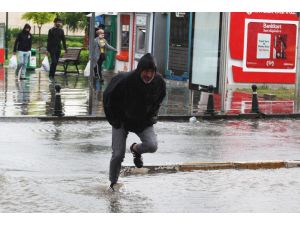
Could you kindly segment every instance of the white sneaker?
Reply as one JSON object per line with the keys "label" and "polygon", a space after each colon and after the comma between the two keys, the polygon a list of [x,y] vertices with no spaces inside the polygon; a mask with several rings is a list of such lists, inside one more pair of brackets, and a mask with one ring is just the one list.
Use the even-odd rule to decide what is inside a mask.
{"label": "white sneaker", "polygon": [[55,79],[51,77],[49,77],[49,82],[55,83]]}

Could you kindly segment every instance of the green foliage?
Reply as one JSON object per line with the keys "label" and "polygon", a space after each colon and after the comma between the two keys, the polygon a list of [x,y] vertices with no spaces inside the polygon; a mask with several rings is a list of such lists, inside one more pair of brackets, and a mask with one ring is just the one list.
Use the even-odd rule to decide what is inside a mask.
{"label": "green foliage", "polygon": [[68,47],[82,47],[83,45],[84,44],[80,42],[76,42],[66,41],[67,48]]}
{"label": "green foliage", "polygon": [[47,43],[47,37],[48,39],[47,35],[43,35],[41,34],[39,38],[39,35],[35,34],[34,36],[33,34],[33,43],[38,43],[40,37],[40,40],[43,46],[44,44],[45,46],[46,41]]}
{"label": "green foliage", "polygon": [[66,43],[68,47],[83,47],[83,37],[73,36],[66,36]]}
{"label": "green foliage", "polygon": [[84,70],[87,63],[88,63],[89,59],[89,51],[87,50],[82,50],[80,56],[80,69],[83,69]]}
{"label": "green foliage", "polygon": [[[66,41],[67,47],[83,47],[83,37],[77,36],[66,36]],[[46,47],[47,43],[47,35],[41,35],[40,38],[41,43],[41,47]],[[39,45],[39,37],[36,33],[34,36],[33,34],[33,44],[35,45]]]}
{"label": "green foliage", "polygon": [[83,43],[83,37],[81,36],[66,36],[66,40],[73,42],[79,42]]}
{"label": "green foliage", "polygon": [[[284,87],[278,88],[271,88],[266,85],[263,85],[257,89],[258,96],[262,96],[265,94],[275,94],[278,100],[287,99],[294,99],[295,92],[294,88],[288,88]],[[250,88],[239,88],[234,91],[241,92],[252,94],[252,89]]]}
{"label": "green foliage", "polygon": [[66,25],[70,31],[84,30],[87,26],[87,18],[85,13],[81,12],[61,12],[57,15],[64,21],[64,25]]}
{"label": "green foliage", "polygon": [[8,41],[12,40],[10,39],[14,39],[18,36],[16,35],[22,31],[22,29],[20,28],[8,28],[7,33]]}
{"label": "green foliage", "polygon": [[41,26],[47,23],[52,22],[53,20],[56,16],[56,14],[51,12],[27,12],[22,15],[22,19],[28,20],[33,22],[34,23],[38,25],[38,27],[43,27]]}

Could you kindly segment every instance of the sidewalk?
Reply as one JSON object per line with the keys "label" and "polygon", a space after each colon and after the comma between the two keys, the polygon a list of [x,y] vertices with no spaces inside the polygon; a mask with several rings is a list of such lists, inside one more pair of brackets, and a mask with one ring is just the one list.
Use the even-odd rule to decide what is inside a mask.
{"label": "sidewalk", "polygon": [[[11,116],[52,116],[54,107],[55,91],[53,85],[49,84],[47,73],[39,71],[28,71],[26,80],[15,80],[14,71],[3,68],[0,68],[0,116],[4,117]],[[106,72],[104,75],[105,84],[101,84],[98,79],[95,78],[94,87],[89,87],[89,82],[88,78],[82,75],[78,76],[75,74],[69,74],[65,77],[62,73],[57,73],[56,77],[57,83],[62,87],[61,92],[62,108],[65,116],[81,116],[104,117],[104,113],[102,105],[102,94],[110,80],[114,74]],[[191,92],[188,88],[188,82],[166,80],[167,86],[167,95],[163,102],[160,112],[160,116],[188,117],[192,115],[198,116],[202,116],[207,106],[207,98],[200,98],[200,92],[193,92],[193,101],[191,105]],[[252,95],[240,92],[228,91],[226,102],[226,111],[225,115],[235,115],[247,113],[251,112]],[[259,97],[259,106],[260,112],[267,114],[287,114],[300,113],[295,110],[295,105],[294,101],[288,99],[284,100],[268,100]],[[221,104],[221,96],[214,93],[215,111],[220,114]]]}
{"label": "sidewalk", "polygon": [[[53,112],[55,95],[54,86],[48,82],[48,73],[37,71],[27,71],[26,80],[15,80],[14,71],[4,68],[0,68],[0,116],[52,116]],[[82,75],[78,76],[75,74],[69,74],[65,77],[62,73],[57,73],[55,77],[56,81],[61,87],[61,94],[62,106],[65,116],[91,116],[104,117],[104,113],[102,105],[102,94],[110,80],[114,74],[106,72],[104,75],[105,84],[101,84],[98,79],[95,78],[94,87],[89,87],[89,82],[88,78]],[[186,83],[166,80],[167,84],[167,96],[161,108],[161,115],[190,115],[189,100],[189,90]]]}

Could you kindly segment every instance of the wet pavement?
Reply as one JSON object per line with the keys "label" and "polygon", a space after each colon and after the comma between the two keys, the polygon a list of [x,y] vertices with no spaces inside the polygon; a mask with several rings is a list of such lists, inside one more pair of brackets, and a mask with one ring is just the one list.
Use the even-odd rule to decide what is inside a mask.
{"label": "wet pavement", "polygon": [[[111,154],[111,126],[106,122],[81,121],[77,122],[41,122],[36,119],[28,122],[21,121],[11,122],[1,122],[0,139],[0,212],[300,212],[298,205],[300,198],[299,168],[266,170],[225,170],[164,173],[141,175],[135,175],[120,177],[120,181],[123,185],[117,193],[107,193],[108,181],[108,167]],[[193,162],[197,161],[208,162],[242,161],[283,160],[295,160],[300,159],[299,147],[300,143],[300,120],[227,120],[225,121],[207,121],[191,123],[159,122],[155,127],[158,134],[159,148],[155,154],[144,154],[145,165],[164,165],[185,162]],[[130,134],[128,138],[126,155],[123,165],[133,165],[132,156],[128,149],[131,143],[138,141],[136,135]]]}
{"label": "wet pavement", "polygon": [[[48,74],[39,70],[33,71],[27,71],[26,80],[19,80],[15,79],[14,71],[0,67],[0,116],[18,116],[22,115],[35,116],[51,116],[54,112],[54,106],[55,94],[54,85],[50,84],[48,80]],[[82,75],[69,74],[65,76],[61,73],[57,73],[56,78],[57,82],[61,87],[62,110],[66,116],[98,116],[103,117],[104,113],[102,105],[102,94],[110,80],[114,74],[105,72],[104,75],[105,82],[100,84],[99,79],[95,79],[92,86],[87,78]],[[167,86],[167,94],[160,110],[159,115],[164,116],[176,116],[203,115],[207,108],[207,93],[195,91],[191,92],[188,87],[188,82],[166,80]],[[251,112],[252,98],[252,94],[239,92],[229,89],[226,95],[225,108],[224,114],[241,114]],[[299,103],[295,102],[291,99],[275,100],[268,100],[258,97],[260,112],[267,114],[285,114],[298,113]],[[220,113],[221,107],[221,96],[214,93],[215,111]]]}
{"label": "wet pavement", "polygon": [[[8,69],[0,68],[0,116],[18,116],[22,115],[37,116],[49,116],[53,115],[55,95],[54,85],[50,84],[48,78],[48,74],[40,71],[27,71],[26,80],[19,80],[15,79],[14,71]],[[91,88],[88,78],[81,75],[79,76],[72,74],[65,76],[61,73],[57,73],[56,78],[57,83],[62,87],[61,91],[62,109],[66,117],[67,116],[104,116],[102,104],[102,94],[113,75],[110,73],[104,73],[105,83],[101,84],[98,79],[94,79],[94,84]],[[161,115],[190,115],[189,98],[190,92],[187,87],[187,83],[168,81],[168,94],[161,109]]]}

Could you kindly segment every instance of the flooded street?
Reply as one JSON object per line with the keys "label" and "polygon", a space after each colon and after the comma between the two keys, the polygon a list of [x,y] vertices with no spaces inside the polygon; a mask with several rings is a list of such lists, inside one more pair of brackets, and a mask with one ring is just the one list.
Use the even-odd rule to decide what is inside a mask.
{"label": "flooded street", "polygon": [[[29,121],[1,122],[0,149],[0,212],[299,212],[300,177],[299,168],[289,169],[261,170],[224,170],[202,171],[170,173],[160,173],[149,175],[135,175],[119,177],[122,185],[118,193],[107,193],[108,179],[108,167],[111,154],[111,126],[106,122],[43,122],[33,119]],[[155,154],[144,154],[145,165],[163,165],[184,162],[260,161],[265,160],[295,160],[300,159],[300,120],[262,120],[234,121],[223,121],[191,123],[159,122],[155,127],[158,134],[159,148]],[[123,165],[133,165],[131,153],[127,150],[126,155]],[[132,142],[139,141],[135,135],[130,134],[127,143],[127,149]]]}
{"label": "flooded street", "polygon": [[[26,12],[21,12],[24,4],[2,3],[4,10],[0,15],[0,215],[13,215],[9,223],[23,215],[36,218],[46,214],[37,225],[52,224],[93,225],[94,221],[106,225],[116,224],[123,225],[137,223],[143,225],[210,225],[217,221],[219,225],[247,224],[258,225],[263,221],[259,214],[268,214],[266,224],[292,224],[289,219],[300,213],[300,36],[300,12],[292,12],[297,5],[281,2],[279,10],[291,5],[293,9],[282,13],[275,9],[277,3],[267,4],[249,2],[246,13],[240,10],[241,4],[208,1],[200,5],[194,1],[149,3],[124,1],[116,3],[88,2],[79,3],[63,1],[49,6],[46,2],[33,3],[26,3]],[[262,5],[272,10],[250,10]],[[107,119],[114,125],[114,142],[112,143],[112,128]],[[26,225],[27,220],[22,218],[18,225]],[[100,4],[98,12],[88,12]],[[287,218],[278,218],[276,214],[287,214]],[[138,135],[131,133],[127,134],[127,130],[139,131]],[[126,140],[125,159],[123,154]],[[112,144],[115,152],[112,158]],[[4,7],[11,4],[11,8]]]}

